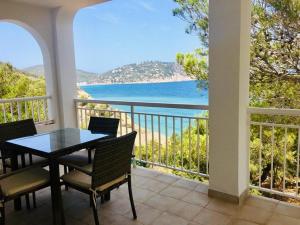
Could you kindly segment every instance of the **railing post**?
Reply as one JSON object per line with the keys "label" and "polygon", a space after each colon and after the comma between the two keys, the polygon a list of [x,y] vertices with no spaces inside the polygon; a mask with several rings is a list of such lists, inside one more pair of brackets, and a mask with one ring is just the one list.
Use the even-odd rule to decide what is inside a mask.
{"label": "railing post", "polygon": [[[134,115],[134,106],[132,105],[130,106],[131,118],[131,128],[133,132],[135,128]],[[134,156],[133,161],[133,167],[136,168],[136,161]],[[133,153],[135,156],[135,143],[133,149]]]}

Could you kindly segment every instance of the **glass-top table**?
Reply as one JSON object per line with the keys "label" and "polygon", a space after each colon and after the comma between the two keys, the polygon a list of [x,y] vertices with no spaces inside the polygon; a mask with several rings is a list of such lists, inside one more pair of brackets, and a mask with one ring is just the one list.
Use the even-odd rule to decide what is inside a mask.
{"label": "glass-top table", "polygon": [[73,128],[67,128],[65,129],[57,130],[52,132],[25,137],[11,140],[7,141],[7,145],[8,144],[15,147],[20,148],[24,151],[27,151],[33,154],[45,157],[49,157],[53,155],[64,155],[77,150],[78,149],[86,148],[88,145],[92,145],[99,140],[109,137],[107,134],[99,133],[94,133],[88,130],[84,130]]}
{"label": "glass-top table", "polygon": [[[52,203],[53,225],[64,225],[65,223],[63,206],[62,205],[61,188],[58,159],[63,156],[85,148],[93,148],[98,141],[109,137],[109,135],[104,133],[94,133],[88,130],[84,130],[73,128],[68,128],[64,129],[58,130],[52,132],[25,137],[6,141],[6,147],[10,149],[13,154],[12,161],[12,169],[14,170],[18,169],[18,163],[17,154],[20,153],[32,153],[31,154],[44,157],[48,159],[51,185],[51,197]],[[20,198],[15,201],[15,208],[20,210],[21,206]]]}

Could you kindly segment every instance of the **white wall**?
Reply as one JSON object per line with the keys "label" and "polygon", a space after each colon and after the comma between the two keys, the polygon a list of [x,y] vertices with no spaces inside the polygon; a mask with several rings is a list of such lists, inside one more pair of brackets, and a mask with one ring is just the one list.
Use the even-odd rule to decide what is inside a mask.
{"label": "white wall", "polygon": [[250,0],[228,0],[224,1],[214,0],[210,0],[209,25],[209,107],[210,151],[209,155],[210,161],[210,190],[236,197],[238,198],[247,190],[249,177],[248,168],[249,164],[248,157],[248,142],[247,111],[249,95],[250,34],[251,5]]}
{"label": "white wall", "polygon": [[76,119],[73,100],[76,96],[76,80],[73,33],[73,17],[77,9],[69,9],[67,10],[63,8],[55,9],[41,7],[19,3],[7,2],[0,2],[0,20],[13,22],[23,27],[29,31],[37,41],[41,48],[43,56],[45,71],[45,75],[47,87],[47,95],[51,95],[51,101],[49,105],[50,111],[50,118],[56,120],[54,121],[62,127],[76,127]]}

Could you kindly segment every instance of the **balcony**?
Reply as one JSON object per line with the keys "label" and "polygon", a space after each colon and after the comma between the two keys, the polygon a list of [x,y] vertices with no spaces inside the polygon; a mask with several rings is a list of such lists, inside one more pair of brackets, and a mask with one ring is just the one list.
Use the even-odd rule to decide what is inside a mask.
{"label": "balcony", "polygon": [[[122,225],[126,224],[149,225],[255,225],[295,225],[300,224],[300,208],[277,201],[259,197],[249,197],[242,206],[207,197],[208,186],[200,183],[181,178],[177,176],[169,175],[143,168],[137,168],[133,170],[133,192],[137,210],[138,217],[137,221],[132,220],[130,205],[128,198],[127,185],[122,186],[117,190],[112,193],[110,202],[106,202],[99,207],[99,214],[103,225]],[[47,189],[37,193],[37,200],[38,208],[30,211],[25,210],[17,212],[13,211],[12,202],[7,207],[7,217],[8,224],[21,225],[51,225],[51,202],[50,191]],[[79,225],[93,225],[92,209],[89,206],[89,198],[85,195],[73,190],[63,191],[63,200],[67,224]]]}
{"label": "balcony", "polygon": [[[203,110],[208,111],[207,107],[195,105],[172,105],[119,102],[107,102],[99,100],[76,100],[76,85],[73,31],[73,19],[77,11],[84,7],[103,2],[102,0],[73,1],[49,0],[40,1],[32,0],[6,0],[0,2],[0,19],[14,22],[21,25],[31,33],[41,47],[44,61],[48,97],[6,100],[0,100],[1,123],[29,118],[35,119],[39,132],[68,127],[85,127],[91,115],[119,117],[122,123],[119,135],[124,134],[133,129],[139,132],[135,149],[136,158],[135,165],[147,167],[134,169],[134,196],[138,203],[137,208],[140,221],[131,221],[126,207],[124,187],[113,193],[111,202],[103,204],[100,211],[104,223],[109,224],[211,224],[215,225],[230,224],[269,224],[300,224],[299,208],[278,201],[251,197],[247,199],[249,190],[255,190],[266,195],[294,199],[299,199],[299,170],[300,126],[293,123],[293,118],[300,117],[300,110],[264,109],[249,109],[249,73],[251,1],[230,0],[226,1],[210,0],[209,68],[209,114],[202,117],[177,116],[171,113],[173,108],[185,108],[189,110]],[[12,224],[51,224],[51,206],[49,202],[50,191],[38,192],[38,209],[28,212],[24,210],[19,212],[8,210],[8,221]],[[88,200],[76,192],[64,192],[65,210],[71,224],[91,224],[91,216]],[[170,107],[170,115],[145,113],[136,110],[138,106],[151,107]],[[89,104],[119,104],[128,105],[129,110],[120,112],[114,109],[100,110],[96,108],[89,108]],[[174,174],[179,174],[200,180],[207,185],[155,171],[153,169]],[[279,115],[290,117],[288,121],[272,118]],[[264,114],[266,120],[256,120],[255,114]],[[276,135],[279,129],[283,137],[278,145]],[[182,132],[187,136],[187,144],[181,144]],[[268,170],[264,171],[266,159],[270,159]],[[197,129],[192,130],[190,125],[196,127],[201,126],[203,134]],[[292,146],[288,136],[291,132],[294,136]],[[255,146],[249,145],[249,139],[257,141]],[[254,152],[256,156],[249,161],[249,154]],[[293,152],[294,160],[290,160],[291,148]],[[181,154],[184,147],[188,154]],[[280,163],[280,173],[276,167]],[[59,220],[54,224],[63,224]],[[174,149],[175,143],[180,147]],[[265,146],[272,150],[267,152]],[[78,198],[70,198],[73,194]]]}

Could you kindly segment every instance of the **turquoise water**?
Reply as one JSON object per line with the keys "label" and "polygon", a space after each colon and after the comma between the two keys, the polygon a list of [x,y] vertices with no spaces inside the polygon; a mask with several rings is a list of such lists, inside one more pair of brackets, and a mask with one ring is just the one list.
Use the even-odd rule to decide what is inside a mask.
{"label": "turquoise water", "polygon": [[[152,102],[166,103],[208,105],[208,90],[203,90],[199,91],[197,87],[197,81],[184,81],[180,82],[153,83],[135,84],[115,84],[101,85],[81,86],[81,88],[89,94],[94,99],[123,101]],[[140,112],[165,115],[174,115],[188,117],[199,115],[204,112],[200,110],[194,110],[174,109],[166,108],[144,107],[135,107],[135,112]],[[130,111],[130,107],[126,106],[114,105],[113,108],[125,111]],[[171,118],[167,118],[167,124],[168,130],[173,132],[173,122]],[[180,123],[179,119],[175,119],[175,131],[177,134],[180,130]],[[154,116],[153,130],[158,131],[158,118]],[[166,121],[164,117],[160,122],[161,128],[164,129]],[[149,129],[152,122],[150,116],[146,118]],[[183,128],[188,127],[188,120],[183,120]],[[145,120],[141,119],[141,127],[145,128]],[[167,136],[171,135],[170,132]],[[137,121],[136,117],[135,121]]]}

